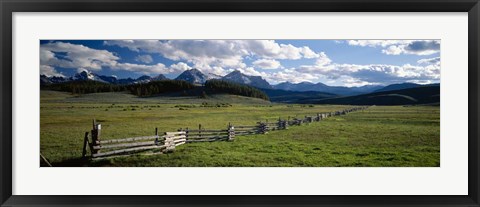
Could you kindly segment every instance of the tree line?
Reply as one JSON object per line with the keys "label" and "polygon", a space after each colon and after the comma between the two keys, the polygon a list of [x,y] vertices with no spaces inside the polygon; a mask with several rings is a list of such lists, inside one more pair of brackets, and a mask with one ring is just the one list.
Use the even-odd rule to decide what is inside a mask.
{"label": "tree line", "polygon": [[76,81],[72,81],[61,83],[52,84],[46,85],[42,85],[40,89],[68,92],[75,94],[100,93],[98,92],[117,92],[128,91],[133,94],[142,97],[152,96],[158,94],[168,92],[173,92],[191,89],[195,86],[193,84],[180,80],[166,80],[154,81],[146,83],[133,84],[127,85],[118,85],[112,84],[89,80],[78,80]]}
{"label": "tree line", "polygon": [[41,86],[41,89],[52,90],[58,91],[69,92],[73,94],[85,94],[89,93],[108,92],[118,92],[127,90],[126,86],[122,85],[115,85],[96,81],[86,80],[77,80],[75,81],[71,81],[67,82],[59,83],[44,85]]}
{"label": "tree line", "polygon": [[251,97],[263,99],[265,100],[269,100],[269,98],[267,94],[266,94],[262,91],[254,87],[237,83],[222,80],[218,80],[212,79],[214,80],[208,80],[205,84],[205,88],[209,89],[215,92],[221,92],[238,95]]}
{"label": "tree line", "polygon": [[195,87],[194,85],[185,81],[181,80],[162,80],[160,81],[154,81],[146,83],[134,84],[129,85],[127,86],[129,91],[133,94],[142,97],[146,97],[151,96],[162,93],[170,92],[174,92],[192,89]]}
{"label": "tree line", "polygon": [[[66,82],[45,85],[41,85],[41,89],[48,90],[53,90],[67,92],[74,94],[81,94],[107,92],[122,92],[127,91],[134,95],[141,97],[146,97],[153,96],[158,94],[170,92],[187,91],[196,87],[192,84],[182,80],[167,80],[153,81],[146,83],[141,83],[125,85],[120,85],[112,84],[89,80],[78,80]],[[249,86],[232,82],[220,80],[210,80],[205,83],[205,88],[214,93],[226,93],[263,99],[265,100],[269,100],[268,95],[256,88]]]}

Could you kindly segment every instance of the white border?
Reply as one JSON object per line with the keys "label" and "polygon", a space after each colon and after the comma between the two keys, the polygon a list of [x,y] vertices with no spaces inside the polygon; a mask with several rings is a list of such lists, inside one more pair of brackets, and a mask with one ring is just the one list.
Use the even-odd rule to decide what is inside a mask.
{"label": "white border", "polygon": [[[197,194],[201,195],[218,194],[263,194],[276,195],[280,194],[333,195],[467,195],[468,145],[467,141],[468,123],[467,13],[215,13],[74,13],[15,13],[13,17],[13,109],[13,195],[61,195],[80,194],[103,195],[146,195]],[[39,53],[39,39],[441,39],[441,56],[442,62],[441,79],[441,167],[437,168],[39,168]],[[89,184],[94,174],[98,184]]]}

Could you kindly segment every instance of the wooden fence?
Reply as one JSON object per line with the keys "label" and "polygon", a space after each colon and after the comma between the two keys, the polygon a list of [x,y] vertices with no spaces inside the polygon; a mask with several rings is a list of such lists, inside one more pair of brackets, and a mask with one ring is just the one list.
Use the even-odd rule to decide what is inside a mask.
{"label": "wooden fence", "polygon": [[89,132],[85,133],[82,156],[83,157],[87,157],[87,146],[90,150],[91,154],[91,158],[97,158],[110,156],[151,150],[155,150],[164,153],[173,152],[176,146],[186,143],[186,137],[185,132],[165,132],[163,136],[159,136],[157,127],[155,130],[155,135],[117,139],[103,140],[100,139],[101,129],[101,124],[97,124],[94,120],[93,127],[89,141]]}
{"label": "wooden fence", "polygon": [[280,130],[284,130],[289,128],[289,126],[299,126],[303,124],[308,124],[314,122],[318,122],[328,117],[344,115],[355,111],[367,109],[367,105],[333,112],[319,113],[313,116],[306,116],[303,118],[297,118],[279,119],[274,122],[257,122],[256,125],[243,125],[235,126],[229,123],[226,129],[215,130],[209,129],[204,129],[200,123],[198,129],[181,128],[176,132],[164,132],[162,136],[158,135],[158,130],[156,127],[154,135],[148,136],[125,138],[119,139],[101,140],[101,124],[97,123],[93,120],[93,127],[91,131],[85,133],[82,156],[87,158],[87,150],[89,149],[91,153],[91,158],[101,158],[123,154],[130,154],[145,151],[156,151],[159,153],[167,153],[175,151],[175,147],[186,143],[199,142],[229,141],[233,141],[236,136],[242,136],[256,134],[265,134],[269,131]]}

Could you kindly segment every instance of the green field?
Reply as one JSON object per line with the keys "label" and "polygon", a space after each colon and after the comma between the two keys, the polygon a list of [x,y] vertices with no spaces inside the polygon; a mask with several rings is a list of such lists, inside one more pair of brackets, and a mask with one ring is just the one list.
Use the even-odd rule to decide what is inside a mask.
{"label": "green field", "polygon": [[197,128],[200,123],[205,129],[226,129],[229,122],[235,125],[252,125],[259,121],[272,120],[290,117],[302,117],[318,113],[334,111],[353,107],[337,105],[303,105],[275,104],[262,100],[230,95],[215,95],[204,99],[193,97],[162,97],[140,98],[124,93],[99,93],[74,96],[67,93],[51,91],[41,91],[40,118],[40,152],[51,161],[54,166],[163,166],[222,167],[281,166],[308,167],[356,166],[402,167],[407,166],[438,167],[440,163],[440,108],[436,106],[373,106],[364,111],[352,112],[345,116],[330,117],[322,121],[300,126],[292,126],[287,130],[273,131],[263,135],[237,136],[234,142],[189,143],[177,147],[175,153],[151,155],[135,155],[124,157],[118,157],[96,161],[80,160],[84,133],[92,129],[92,122],[94,118],[102,124],[101,140],[152,135],[157,126],[160,132],[175,131],[180,128]]}

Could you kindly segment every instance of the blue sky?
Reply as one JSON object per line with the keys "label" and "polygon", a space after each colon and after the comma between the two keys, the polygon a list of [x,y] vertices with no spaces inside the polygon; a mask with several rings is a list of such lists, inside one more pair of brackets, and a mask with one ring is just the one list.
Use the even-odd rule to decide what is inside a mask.
{"label": "blue sky", "polygon": [[359,86],[375,84],[380,84],[384,85],[403,82],[428,83],[437,83],[440,79],[440,40],[434,40],[41,40],[40,45],[40,73],[49,76],[62,76],[69,77],[80,71],[86,70],[102,75],[111,75],[121,78],[136,78],[143,75],[155,76],[162,74],[172,79],[185,70],[196,68],[208,75],[225,75],[234,70],[238,70],[248,75],[261,76],[272,84],[288,81],[296,83],[306,81],[315,83],[320,82],[330,85],[341,86]]}

